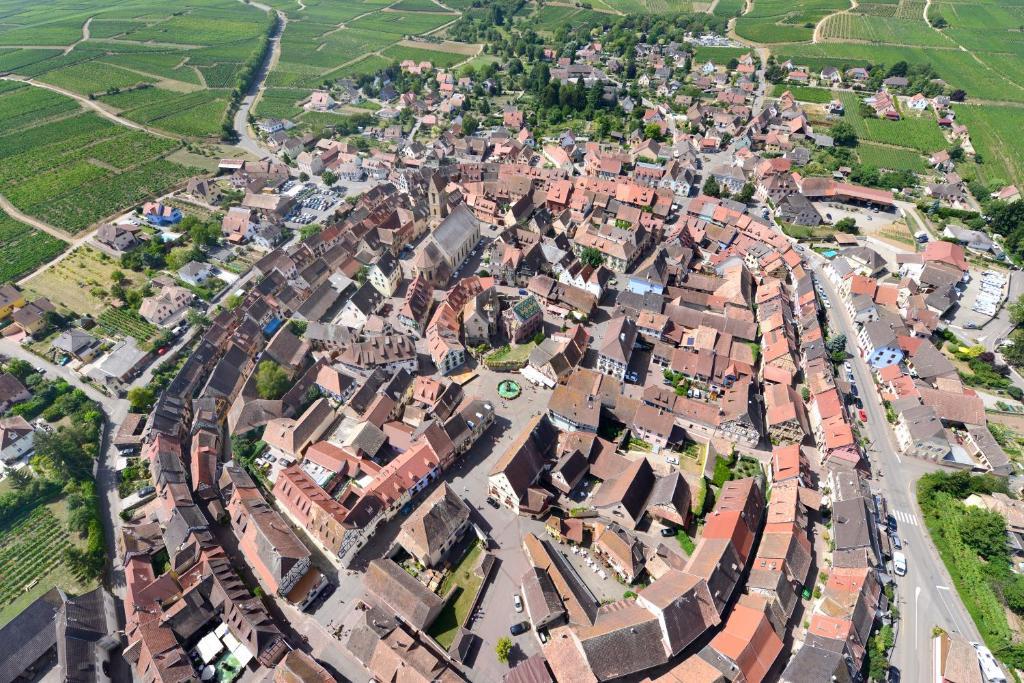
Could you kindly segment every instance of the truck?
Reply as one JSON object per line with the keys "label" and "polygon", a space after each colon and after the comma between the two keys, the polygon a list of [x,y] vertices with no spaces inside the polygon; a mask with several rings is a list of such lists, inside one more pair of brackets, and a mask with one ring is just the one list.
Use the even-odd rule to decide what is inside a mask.
{"label": "truck", "polygon": [[896,550],[892,556],[894,570],[897,576],[904,576],[907,572],[907,566],[905,554]]}

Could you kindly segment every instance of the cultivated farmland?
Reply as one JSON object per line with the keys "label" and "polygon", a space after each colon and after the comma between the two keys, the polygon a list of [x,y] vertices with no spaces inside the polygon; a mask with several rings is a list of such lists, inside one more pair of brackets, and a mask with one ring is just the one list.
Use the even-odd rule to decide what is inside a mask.
{"label": "cultivated farmland", "polygon": [[69,536],[64,521],[56,515],[66,516],[66,504],[60,502],[50,505],[40,505],[0,533],[0,625],[6,624],[31,602],[56,586],[74,594],[90,590],[94,584],[92,580],[74,573],[66,564],[64,551],[75,543]]}
{"label": "cultivated farmland", "polygon": [[0,211],[0,284],[16,280],[62,253],[66,245],[63,241],[12,219]]}
{"label": "cultivated farmland", "polygon": [[[36,79],[85,96],[100,97],[145,86],[164,95],[157,110],[147,111],[147,123],[177,135],[201,138],[219,135],[232,89],[236,87],[246,62],[260,53],[271,18],[256,7],[233,0],[194,0],[172,7],[134,3],[111,3],[100,0],[58,0],[47,3],[45,16],[34,9],[30,3],[16,3],[0,25],[0,45],[24,45],[32,48],[0,55],[0,70]],[[182,93],[198,92],[202,100],[180,108],[176,101]],[[69,52],[33,49],[42,46],[72,46]],[[92,17],[88,40],[83,40],[83,22]]]}
{"label": "cultivated farmland", "polygon": [[[0,192],[22,211],[73,234],[114,213],[166,191],[198,171],[166,160],[166,155],[179,147],[179,143],[111,123],[91,113],[82,113],[75,101],[33,86],[0,93],[0,108],[18,125],[6,126],[0,138],[0,155],[5,159],[0,171]],[[193,109],[186,109],[174,116],[184,125]]]}

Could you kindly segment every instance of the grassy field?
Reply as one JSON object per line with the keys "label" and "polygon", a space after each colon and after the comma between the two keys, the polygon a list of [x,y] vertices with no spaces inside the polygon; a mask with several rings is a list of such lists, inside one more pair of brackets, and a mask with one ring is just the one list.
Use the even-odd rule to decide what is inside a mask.
{"label": "grassy field", "polygon": [[79,542],[66,531],[67,507],[63,500],[27,511],[25,516],[0,532],[0,626],[5,625],[30,603],[57,585],[70,594],[79,594],[95,588],[95,582],[74,574],[65,564],[63,550]]}
{"label": "grassy field", "polygon": [[128,281],[127,287],[138,287],[146,280],[145,276],[123,268],[113,259],[88,246],[77,248],[57,264],[32,278],[26,284],[25,290],[32,296],[46,296],[64,313],[99,315],[109,307],[109,289],[112,283],[111,275],[116,270],[121,270]]}
{"label": "grassy field", "polygon": [[0,285],[14,281],[52,259],[64,251],[66,243],[48,234],[12,219],[0,211]]}

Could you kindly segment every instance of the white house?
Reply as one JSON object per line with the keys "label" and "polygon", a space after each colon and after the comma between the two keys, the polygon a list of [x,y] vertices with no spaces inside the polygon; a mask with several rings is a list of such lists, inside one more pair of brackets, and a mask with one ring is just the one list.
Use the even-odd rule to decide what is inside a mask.
{"label": "white house", "polygon": [[367,275],[369,283],[385,297],[393,297],[402,280],[402,270],[397,260],[390,252],[384,252],[377,262],[370,267]]}
{"label": "white house", "polygon": [[20,415],[8,418],[0,419],[0,460],[5,463],[13,463],[31,452],[34,447],[34,430],[31,424]]}
{"label": "white house", "polygon": [[209,264],[195,261],[190,261],[177,271],[178,277],[183,281],[194,286],[200,286],[216,274],[213,267]]}
{"label": "white house", "polygon": [[156,295],[143,299],[140,305],[139,314],[142,318],[155,325],[163,325],[177,320],[180,314],[188,308],[194,297],[191,291],[184,288],[172,285],[165,287]]}

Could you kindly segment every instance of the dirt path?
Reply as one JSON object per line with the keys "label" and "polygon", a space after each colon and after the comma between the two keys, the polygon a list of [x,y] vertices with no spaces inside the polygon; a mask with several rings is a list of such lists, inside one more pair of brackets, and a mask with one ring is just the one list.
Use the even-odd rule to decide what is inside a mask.
{"label": "dirt path", "polygon": [[90,24],[94,17],[89,17],[84,23],[82,27],[82,37],[77,41],[65,48],[64,54],[65,56],[81,43],[90,39]]}
{"label": "dirt path", "polygon": [[47,233],[56,238],[68,243],[72,243],[72,238],[66,233],[51,225],[33,217],[23,213],[18,209],[4,196],[0,194],[0,208],[12,218],[16,220],[29,225]]}
{"label": "dirt path", "polygon": [[46,83],[25,78],[12,76],[4,76],[0,79],[22,82],[37,87],[52,91],[74,99],[87,108],[92,110],[101,116],[113,122],[133,129],[146,131],[156,136],[167,139],[179,140],[183,139],[121,117],[106,109],[96,102],[74,92]]}

